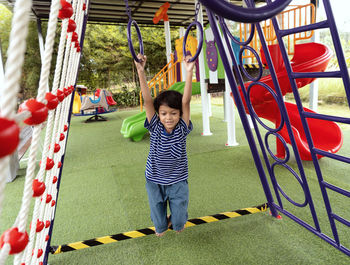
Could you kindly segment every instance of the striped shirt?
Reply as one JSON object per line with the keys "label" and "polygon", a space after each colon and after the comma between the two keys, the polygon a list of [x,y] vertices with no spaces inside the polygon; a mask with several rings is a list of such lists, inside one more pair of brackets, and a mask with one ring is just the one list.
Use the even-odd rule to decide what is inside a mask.
{"label": "striped shirt", "polygon": [[186,147],[186,137],[193,128],[191,120],[188,127],[181,117],[180,120],[176,126],[170,134],[167,133],[157,114],[155,114],[149,123],[146,117],[144,127],[150,131],[150,151],[147,159],[145,175],[148,180],[158,184],[169,185],[188,179],[188,165]]}

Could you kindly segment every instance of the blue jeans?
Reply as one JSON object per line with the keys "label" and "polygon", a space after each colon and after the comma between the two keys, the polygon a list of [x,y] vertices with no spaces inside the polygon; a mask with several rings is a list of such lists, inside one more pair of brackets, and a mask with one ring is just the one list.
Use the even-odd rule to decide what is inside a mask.
{"label": "blue jeans", "polygon": [[167,210],[167,203],[169,200],[169,206],[171,214],[171,222],[174,230],[177,231],[183,229],[188,217],[187,208],[188,208],[189,194],[188,184],[187,180],[181,181],[177,183],[170,185],[165,185],[157,184],[146,179],[146,188],[148,195],[149,202],[151,215],[151,219],[155,226],[157,233],[162,233],[168,229]]}

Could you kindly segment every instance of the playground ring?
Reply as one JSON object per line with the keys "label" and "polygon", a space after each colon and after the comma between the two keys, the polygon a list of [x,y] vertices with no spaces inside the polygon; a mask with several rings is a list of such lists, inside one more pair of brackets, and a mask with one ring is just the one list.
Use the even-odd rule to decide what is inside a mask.
{"label": "playground ring", "polygon": [[251,47],[249,46],[245,46],[241,48],[239,54],[239,59],[240,65],[244,65],[243,62],[243,54],[244,50],[248,50],[253,53],[258,63],[259,67],[259,73],[257,77],[255,78],[250,75],[244,67],[242,67],[242,70],[246,77],[251,81],[257,82],[262,77],[263,71],[263,66],[259,56],[255,50]]}
{"label": "playground ring", "polygon": [[[295,171],[290,167],[287,164],[275,163],[272,166],[272,174],[275,179],[276,179],[275,173],[275,169],[276,165],[280,165],[287,169],[288,171],[292,173],[292,174],[296,179],[299,183],[304,193],[304,195],[306,194],[305,191],[305,189],[302,181]],[[306,196],[305,196],[305,200],[303,203],[299,203],[295,201],[284,192],[281,186],[277,183],[277,187],[280,192],[289,202],[298,207],[305,207],[308,203]]]}
{"label": "playground ring", "polygon": [[[280,164],[287,163],[290,157],[290,154],[289,149],[286,142],[283,137],[279,134],[275,132],[267,132],[265,136],[265,145],[267,150],[271,156],[276,162]],[[284,147],[286,152],[286,156],[283,160],[277,157],[271,150],[268,141],[268,137],[271,135],[273,135],[281,141]]]}
{"label": "playground ring", "polygon": [[188,61],[191,62],[192,62],[196,60],[200,53],[202,49],[203,43],[203,30],[202,25],[197,21],[193,21],[188,27],[184,36],[183,45],[183,55],[185,58],[186,54],[186,44],[189,32],[190,32],[190,30],[193,26],[197,26],[197,28],[200,32],[200,40],[198,45],[196,54]]}
{"label": "playground ring", "polygon": [[245,46],[250,43],[254,36],[255,30],[255,25],[253,24],[251,24],[252,30],[251,28],[250,34],[247,40],[242,42],[237,40],[232,34],[228,28],[226,23],[223,17],[219,17],[219,21],[221,26],[226,33],[230,38],[232,41],[239,45]]}
{"label": "playground ring", "polygon": [[137,57],[137,55],[135,52],[134,47],[132,41],[131,32],[131,28],[133,24],[136,30],[139,42],[139,44],[140,54],[144,54],[143,40],[142,39],[141,33],[136,21],[130,19],[128,23],[127,30],[127,36],[129,49],[132,55],[132,56],[136,62],[140,63],[140,61]]}
{"label": "playground ring", "polygon": [[278,108],[279,106],[276,93],[273,90],[273,89],[266,84],[261,82],[253,82],[248,86],[247,93],[247,97],[248,103],[247,105],[249,109],[250,114],[267,130],[271,132],[277,132],[281,130],[284,124],[284,118],[282,114],[281,115],[281,121],[278,127],[277,125],[276,128],[271,128],[264,123],[258,116],[255,111],[252,105],[250,97],[251,88],[255,85],[259,85],[267,89],[273,97],[277,104]]}

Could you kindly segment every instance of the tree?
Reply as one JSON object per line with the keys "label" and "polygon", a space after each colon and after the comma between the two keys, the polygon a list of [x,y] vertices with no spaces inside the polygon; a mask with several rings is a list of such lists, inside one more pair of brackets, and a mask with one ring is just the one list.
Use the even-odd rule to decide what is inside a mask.
{"label": "tree", "polygon": [[[126,26],[117,26],[89,24],[86,31],[80,72],[79,77],[79,82],[91,87],[98,88],[96,87],[107,88],[125,82],[131,82],[138,79],[133,75],[137,74],[133,71],[134,63],[128,46]],[[166,63],[164,29],[157,27],[142,27],[141,32],[143,40],[145,54],[148,56],[148,73],[151,77],[158,72]],[[139,46],[135,30],[132,30],[132,37],[135,50],[137,53]],[[174,37],[178,36],[177,29],[171,32]]]}

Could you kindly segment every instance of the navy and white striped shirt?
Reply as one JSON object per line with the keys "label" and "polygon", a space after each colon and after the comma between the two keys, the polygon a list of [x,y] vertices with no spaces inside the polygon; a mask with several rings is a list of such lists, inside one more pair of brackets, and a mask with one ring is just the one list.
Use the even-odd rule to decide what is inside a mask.
{"label": "navy and white striped shirt", "polygon": [[149,123],[146,117],[144,127],[150,131],[150,151],[147,160],[145,176],[148,180],[158,184],[169,185],[188,179],[188,165],[186,147],[186,137],[193,128],[191,120],[188,127],[181,117],[171,134],[167,133],[157,114],[155,114]]}

